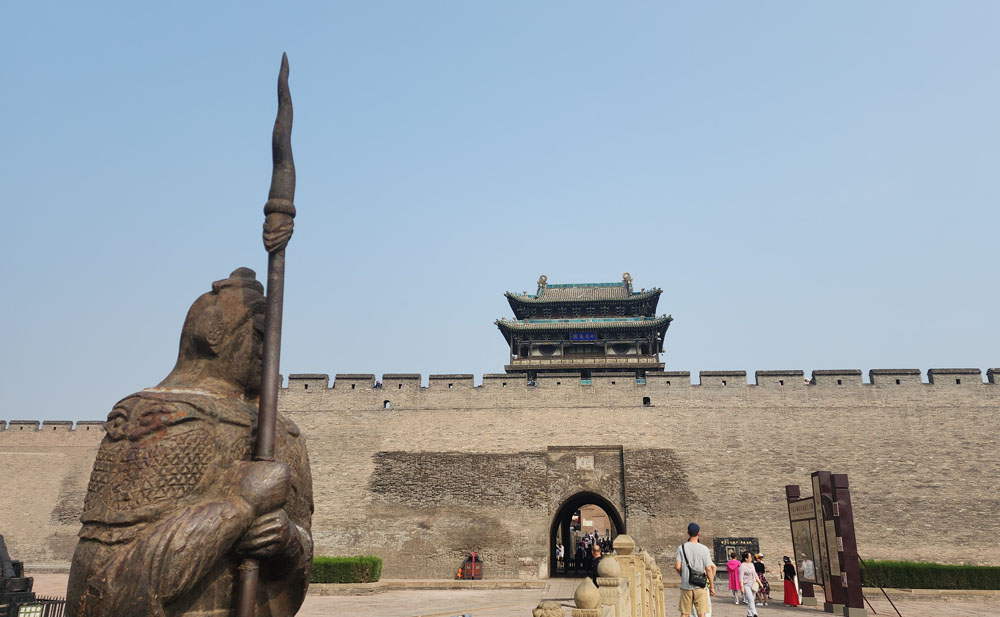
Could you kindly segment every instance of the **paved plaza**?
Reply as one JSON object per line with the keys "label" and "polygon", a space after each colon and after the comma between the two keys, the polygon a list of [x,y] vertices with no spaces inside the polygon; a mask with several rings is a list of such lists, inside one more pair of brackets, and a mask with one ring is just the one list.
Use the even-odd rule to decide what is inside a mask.
{"label": "paved plaza", "polygon": [[[570,617],[573,592],[579,581],[575,579],[552,579],[544,589],[450,590],[396,590],[361,596],[308,596],[298,617],[447,617],[469,614],[473,617],[530,617],[532,609],[542,600],[558,600],[565,608],[566,617]],[[966,597],[960,596],[905,598],[893,600],[903,617],[993,617],[1000,614],[1000,594],[989,597]],[[811,607],[790,608],[782,606],[779,601],[758,609],[758,616],[793,617],[820,617],[825,614],[821,608]],[[65,595],[67,574],[41,574],[35,575],[35,592],[45,595]],[[730,596],[721,591],[713,603],[713,617],[746,617],[746,607],[734,605]],[[885,597],[869,597],[878,616],[896,616]],[[669,587],[665,592],[668,617],[677,617],[678,589]]]}

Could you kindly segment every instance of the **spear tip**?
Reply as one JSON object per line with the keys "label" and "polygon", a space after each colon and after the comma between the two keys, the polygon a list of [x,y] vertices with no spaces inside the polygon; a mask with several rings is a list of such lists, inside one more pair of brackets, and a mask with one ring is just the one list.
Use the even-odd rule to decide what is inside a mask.
{"label": "spear tip", "polygon": [[295,186],[295,171],[291,145],[291,138],[293,114],[293,108],[288,81],[289,69],[287,54],[283,52],[277,87],[278,101],[278,110],[272,136],[272,147],[273,169],[271,187],[269,193],[269,200],[279,199],[293,202]]}

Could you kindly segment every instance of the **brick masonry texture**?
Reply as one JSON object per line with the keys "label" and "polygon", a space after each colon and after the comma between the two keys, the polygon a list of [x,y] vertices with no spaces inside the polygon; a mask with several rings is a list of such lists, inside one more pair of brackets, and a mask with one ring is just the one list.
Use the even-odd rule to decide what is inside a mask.
{"label": "brick masonry texture", "polygon": [[[807,384],[801,371],[760,371],[751,386],[741,371],[705,371],[694,386],[686,372],[650,373],[644,385],[627,376],[594,376],[589,386],[570,375],[540,376],[536,387],[513,375],[486,375],[478,387],[469,375],[433,376],[425,388],[417,375],[385,375],[378,389],[373,375],[339,375],[330,387],[327,375],[290,376],[278,406],[306,435],[312,462],[316,508],[313,529],[318,554],[377,554],[385,559],[384,577],[451,578],[467,551],[483,552],[489,577],[534,578],[548,574],[550,525],[565,500],[579,492],[598,493],[624,517],[628,532],[663,563],[669,563],[689,521],[700,521],[708,545],[713,536],[759,536],[765,555],[791,553],[783,485],[799,483],[808,494],[810,473],[820,468],[850,475],[860,551],[864,558],[898,558],[991,564],[1000,563],[988,539],[1000,535],[1000,496],[995,489],[1000,467],[996,453],[1000,371],[991,369],[984,384],[979,370],[932,370],[933,383],[922,383],[919,371],[897,369],[872,371],[866,384],[859,370],[815,371]],[[0,466],[9,471],[0,478],[0,495],[9,496],[0,512],[0,528],[14,555],[31,563],[67,563],[74,547],[83,495],[102,432],[99,423],[10,423],[0,433]]]}

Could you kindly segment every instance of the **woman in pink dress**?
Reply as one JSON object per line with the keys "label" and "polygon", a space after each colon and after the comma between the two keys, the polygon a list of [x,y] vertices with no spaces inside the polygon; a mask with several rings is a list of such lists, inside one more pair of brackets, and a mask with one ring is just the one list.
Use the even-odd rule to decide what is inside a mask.
{"label": "woman in pink dress", "polygon": [[740,560],[739,562],[734,551],[730,551],[728,556],[727,569],[729,577],[729,588],[733,594],[734,598],[734,603],[738,605],[740,602],[739,598],[742,592],[739,575]]}

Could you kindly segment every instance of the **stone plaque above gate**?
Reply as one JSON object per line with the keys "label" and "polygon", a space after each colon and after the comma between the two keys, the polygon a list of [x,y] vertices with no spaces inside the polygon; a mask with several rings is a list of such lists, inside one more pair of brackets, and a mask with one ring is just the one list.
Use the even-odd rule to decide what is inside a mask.
{"label": "stone plaque above gate", "polygon": [[622,463],[623,455],[622,446],[591,445],[579,446],[547,446],[547,475],[550,509],[554,512],[560,509],[568,499],[579,493],[591,493],[609,501],[619,512],[624,512],[623,473]]}

